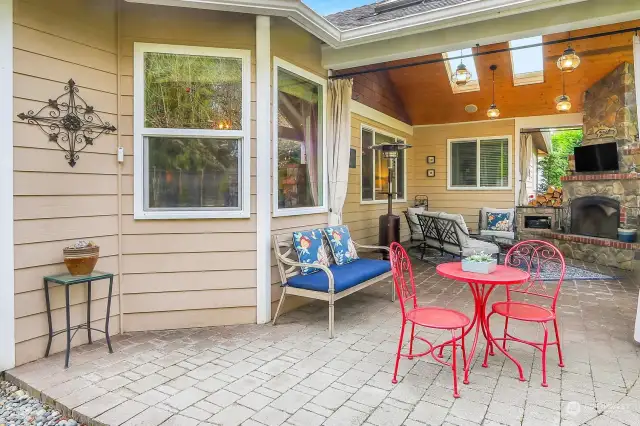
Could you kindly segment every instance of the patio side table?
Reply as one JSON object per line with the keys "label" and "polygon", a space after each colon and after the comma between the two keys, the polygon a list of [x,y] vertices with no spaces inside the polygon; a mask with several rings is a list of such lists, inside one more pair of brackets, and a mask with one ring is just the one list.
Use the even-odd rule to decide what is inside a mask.
{"label": "patio side table", "polygon": [[[91,330],[105,334],[107,343],[109,349],[109,353],[113,353],[110,341],[109,328],[110,313],[112,292],[114,274],[100,271],[93,271],[90,275],[84,275],[74,276],[68,273],[49,276],[44,276],[44,286],[47,315],[49,331],[48,336],[48,342],[44,357],[48,357],[53,337],[66,331],[67,337],[67,341],[65,361],[65,368],[68,368],[71,348],[71,342],[77,331],[81,329],[87,329],[89,344],[92,344]],[[91,329],[91,285],[93,281],[103,280],[109,278],[109,285],[105,325],[105,330]],[[87,323],[71,327],[70,320],[70,286],[87,282]],[[66,329],[54,332],[52,323],[49,290],[49,283],[53,283],[65,286]],[[71,330],[75,331],[71,336]]]}

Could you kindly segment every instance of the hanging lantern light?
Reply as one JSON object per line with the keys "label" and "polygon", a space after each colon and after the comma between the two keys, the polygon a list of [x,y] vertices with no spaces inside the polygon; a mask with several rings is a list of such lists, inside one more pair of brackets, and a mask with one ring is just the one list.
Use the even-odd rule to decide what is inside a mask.
{"label": "hanging lantern light", "polygon": [[[466,66],[462,61],[462,57],[460,63],[457,67],[456,70],[451,77],[451,81],[458,86],[463,86],[467,84],[471,80],[472,76],[468,70]],[[462,56],[462,50],[459,55]]]}
{"label": "hanging lantern light", "polygon": [[492,103],[487,111],[487,116],[492,119],[498,118],[500,115],[500,111],[496,105],[495,100],[495,70],[497,69],[497,65],[492,65],[491,64],[490,69],[492,72]]}
{"label": "hanging lantern light", "polygon": [[556,110],[559,112],[566,112],[570,110],[572,106],[570,99],[566,94],[565,89],[564,72],[562,75],[562,92],[563,94],[557,98],[556,99]]}
{"label": "hanging lantern light", "polygon": [[563,72],[572,72],[577,69],[580,63],[580,59],[573,48],[572,48],[570,43],[567,48],[563,53],[557,60],[557,67]]}

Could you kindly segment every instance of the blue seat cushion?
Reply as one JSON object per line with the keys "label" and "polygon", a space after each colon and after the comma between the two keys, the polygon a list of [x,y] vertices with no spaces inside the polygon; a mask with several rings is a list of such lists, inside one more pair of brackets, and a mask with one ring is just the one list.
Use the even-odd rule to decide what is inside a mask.
{"label": "blue seat cushion", "polygon": [[[362,258],[340,266],[334,264],[329,267],[333,274],[334,280],[335,292],[338,293],[385,273],[391,271],[391,266],[389,261]],[[287,280],[287,285],[292,287],[315,291],[328,292],[328,277],[325,272],[321,271],[310,275],[297,275]]]}

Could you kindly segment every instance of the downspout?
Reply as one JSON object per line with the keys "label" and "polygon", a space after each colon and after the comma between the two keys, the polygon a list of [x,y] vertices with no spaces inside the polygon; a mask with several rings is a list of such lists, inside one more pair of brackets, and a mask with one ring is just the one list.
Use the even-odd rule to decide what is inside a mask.
{"label": "downspout", "polygon": [[[120,334],[124,333],[123,292],[122,251],[122,169],[124,162],[124,157],[122,162],[117,161],[117,194],[118,252],[117,257],[119,290],[118,292],[119,310]],[[118,0],[116,8],[116,28],[117,64],[117,150],[122,147],[121,140],[122,129],[121,128],[121,35],[121,0]]]}

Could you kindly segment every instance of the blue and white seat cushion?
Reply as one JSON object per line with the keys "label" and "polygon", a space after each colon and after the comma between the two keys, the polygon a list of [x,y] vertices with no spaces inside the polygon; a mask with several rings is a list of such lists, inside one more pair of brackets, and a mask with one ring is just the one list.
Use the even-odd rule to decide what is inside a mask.
{"label": "blue and white seat cushion", "polygon": [[486,215],[487,230],[494,231],[511,231],[512,226],[512,222],[509,213],[501,212],[487,212]]}
{"label": "blue and white seat cushion", "polygon": [[[309,265],[318,264],[326,266],[329,266],[329,261],[323,242],[323,233],[321,229],[314,229],[314,230],[294,232],[293,235],[293,243],[299,258],[300,263],[309,264]],[[312,274],[321,270],[310,266],[308,267],[301,267],[301,274],[304,275]]]}
{"label": "blue and white seat cushion", "polygon": [[[389,261],[363,258],[342,266],[332,265],[329,268],[334,276],[334,289],[335,293],[339,293],[390,271],[391,266]],[[287,285],[292,287],[309,290],[323,292],[328,292],[329,280],[326,273],[318,273],[320,274],[302,275],[296,275],[287,279]]]}
{"label": "blue and white seat cushion", "polygon": [[336,265],[341,266],[359,259],[356,249],[347,226],[343,225],[341,226],[337,226],[324,228],[324,232],[329,242],[333,256]]}

